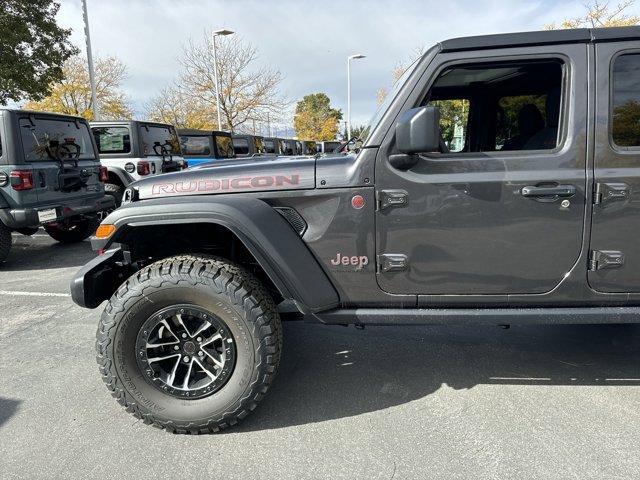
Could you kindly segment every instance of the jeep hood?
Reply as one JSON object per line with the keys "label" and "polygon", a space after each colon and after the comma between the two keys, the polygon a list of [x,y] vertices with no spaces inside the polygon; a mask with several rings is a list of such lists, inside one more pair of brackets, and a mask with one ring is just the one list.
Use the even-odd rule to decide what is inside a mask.
{"label": "jeep hood", "polygon": [[130,185],[137,190],[136,196],[139,200],[154,198],[207,194],[272,191],[315,188],[315,177],[316,161],[314,157],[302,156],[300,157],[251,157],[239,160],[225,161],[203,167],[148,177]]}

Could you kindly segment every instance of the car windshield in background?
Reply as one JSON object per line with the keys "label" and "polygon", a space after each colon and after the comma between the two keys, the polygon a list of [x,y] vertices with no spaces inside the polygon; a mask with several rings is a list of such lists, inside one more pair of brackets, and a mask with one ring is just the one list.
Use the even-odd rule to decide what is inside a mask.
{"label": "car windshield in background", "polygon": [[74,157],[77,151],[77,159],[96,159],[88,126],[84,123],[59,119],[54,119],[38,117],[21,118],[19,123],[25,158],[28,161],[54,160],[50,154],[57,144],[59,149],[70,152]]}
{"label": "car windshield in background", "polygon": [[180,136],[180,140],[182,151],[184,155],[190,155],[209,156],[211,153],[210,147],[209,136]]}
{"label": "car windshield in background", "polygon": [[216,145],[218,152],[218,156],[222,158],[234,158],[235,154],[234,148],[231,137],[221,135],[217,135],[213,138],[215,138]]}
{"label": "car windshield in background", "polygon": [[100,154],[120,154],[129,153],[131,149],[130,132],[128,127],[92,127],[92,131]]}
{"label": "car windshield in background", "polygon": [[[176,155],[181,155],[180,145],[177,134],[173,127],[141,124],[140,129],[141,139],[143,150],[143,155],[148,156],[161,155],[161,147],[164,146],[169,154]],[[156,147],[154,151],[154,146]]]}

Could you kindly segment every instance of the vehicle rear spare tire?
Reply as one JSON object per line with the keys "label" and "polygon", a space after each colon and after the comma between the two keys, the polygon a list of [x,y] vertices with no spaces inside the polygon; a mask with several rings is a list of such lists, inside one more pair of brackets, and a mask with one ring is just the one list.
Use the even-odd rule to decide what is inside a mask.
{"label": "vehicle rear spare tire", "polygon": [[12,242],[12,238],[11,231],[7,226],[0,222],[0,263],[4,262],[8,256],[11,249]]}
{"label": "vehicle rear spare tire", "polygon": [[71,220],[66,223],[50,224],[44,226],[45,232],[55,240],[62,243],[76,243],[84,240],[94,234],[100,222],[98,218],[86,218]]}
{"label": "vehicle rear spare tire", "polygon": [[272,382],[278,366],[282,342],[281,322],[275,304],[264,287],[246,270],[217,257],[193,255],[181,255],[160,261],[142,269],[129,278],[110,299],[102,315],[97,332],[97,359],[103,379],[112,394],[123,407],[146,423],[178,433],[204,433],[215,432],[235,424],[256,407]]}
{"label": "vehicle rear spare tire", "polygon": [[105,194],[113,197],[115,201],[115,207],[117,208],[121,206],[124,190],[122,186],[116,184],[106,183],[104,185]]}

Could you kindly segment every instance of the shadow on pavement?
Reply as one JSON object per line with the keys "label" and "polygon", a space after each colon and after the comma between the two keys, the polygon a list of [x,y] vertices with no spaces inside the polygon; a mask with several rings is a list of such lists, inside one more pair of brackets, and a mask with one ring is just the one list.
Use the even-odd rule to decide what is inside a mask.
{"label": "shadow on pavement", "polygon": [[72,244],[61,244],[47,237],[38,236],[30,237],[19,235],[14,235],[11,251],[5,263],[0,266],[0,271],[18,271],[51,269],[82,266],[90,260],[97,254],[91,250],[91,246],[89,241]]}
{"label": "shadow on pavement", "polygon": [[16,413],[21,402],[20,400],[16,400],[0,397],[0,427],[10,418]]}
{"label": "shadow on pavement", "polygon": [[524,326],[503,330],[496,327],[369,327],[364,331],[341,327],[299,323],[285,324],[284,349],[279,372],[274,384],[256,413],[230,432],[270,429],[342,418],[379,410],[409,402],[430,395],[445,384],[454,389],[469,389],[481,384],[531,385],[542,388],[546,385],[640,385],[640,329],[634,325]]}

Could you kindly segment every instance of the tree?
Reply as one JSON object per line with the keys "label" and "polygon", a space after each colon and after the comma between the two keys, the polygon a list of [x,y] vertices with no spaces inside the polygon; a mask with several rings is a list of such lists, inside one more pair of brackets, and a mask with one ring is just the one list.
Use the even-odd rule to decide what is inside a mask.
{"label": "tree", "polygon": [[297,104],[294,119],[294,127],[297,137],[303,139],[311,139],[319,141],[329,141],[335,139],[339,129],[339,122],[342,118],[342,112],[338,109],[331,108],[329,97],[324,93],[317,93],[304,96]]}
{"label": "tree", "polygon": [[640,23],[640,16],[624,14],[628,9],[634,5],[635,0],[625,0],[612,8],[609,1],[593,0],[586,4],[587,13],[582,16],[570,19],[565,19],[558,28],[555,24],[546,25],[545,29],[565,29],[585,27],[599,28],[604,27],[609,27],[632,26]]}
{"label": "tree", "polygon": [[50,84],[62,79],[62,66],[65,60],[77,53],[77,49],[68,40],[71,30],[60,28],[56,23],[55,18],[60,6],[57,2],[50,0],[0,0],[0,104],[4,105],[10,100],[19,101],[27,98],[40,99],[46,95]]}
{"label": "tree", "polygon": [[182,90],[174,86],[170,86],[161,90],[159,94],[151,99],[145,106],[148,118],[153,121],[172,124],[178,128],[189,128],[207,130],[213,130],[217,128],[216,121],[210,109],[198,102],[190,96],[185,94]]}
{"label": "tree", "polygon": [[[28,102],[24,107],[30,109],[48,111],[81,116],[90,120],[94,118],[93,108],[88,70],[85,60],[76,54],[64,63],[62,80],[51,85],[49,95],[39,101]],[[100,112],[100,118],[108,120],[128,118],[132,117],[132,110],[125,95],[121,90],[121,84],[127,76],[126,67],[121,61],[114,57],[108,57],[103,59],[97,59],[95,63],[96,91]]]}
{"label": "tree", "polygon": [[[222,124],[220,129],[237,130],[259,123],[274,122],[282,118],[284,111],[290,104],[280,96],[279,89],[283,77],[278,70],[266,67],[257,67],[258,52],[256,48],[234,36],[217,39],[217,64],[219,79]],[[217,124],[213,50],[213,38],[210,32],[205,34],[202,43],[197,44],[190,40],[183,48],[183,55],[178,59],[184,71],[173,87],[181,93],[163,101],[156,97],[148,104],[151,108],[148,113],[152,116],[160,114],[153,106],[172,101],[170,110],[178,111],[181,107],[172,102],[188,100],[187,108],[181,118],[185,119],[192,110],[197,112],[197,118],[201,117],[218,128]]]}

